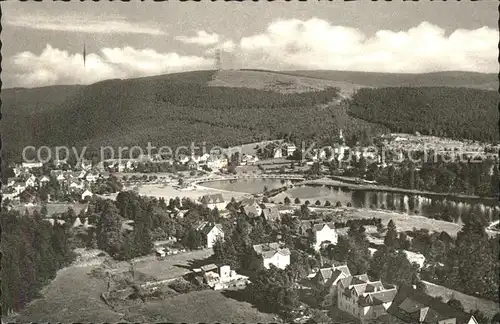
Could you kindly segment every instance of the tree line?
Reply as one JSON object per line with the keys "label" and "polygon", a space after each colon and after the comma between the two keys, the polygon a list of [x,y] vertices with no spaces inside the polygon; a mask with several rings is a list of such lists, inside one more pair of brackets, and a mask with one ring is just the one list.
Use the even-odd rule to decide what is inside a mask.
{"label": "tree line", "polygon": [[394,132],[413,133],[418,132],[422,134],[462,139],[472,139],[485,142],[494,142],[499,140],[497,117],[498,95],[496,91],[490,91],[467,88],[435,87],[393,87],[372,89],[366,88],[361,89],[350,99],[349,114],[357,118],[386,126]]}
{"label": "tree line", "polygon": [[40,296],[40,289],[55,277],[57,271],[72,262],[74,258],[70,239],[71,235],[70,225],[67,223],[63,225],[56,223],[52,225],[35,210],[34,215],[22,214],[19,211],[3,207],[0,213],[2,229],[2,263],[2,314],[5,315],[13,311],[18,311],[22,309],[32,300]]}

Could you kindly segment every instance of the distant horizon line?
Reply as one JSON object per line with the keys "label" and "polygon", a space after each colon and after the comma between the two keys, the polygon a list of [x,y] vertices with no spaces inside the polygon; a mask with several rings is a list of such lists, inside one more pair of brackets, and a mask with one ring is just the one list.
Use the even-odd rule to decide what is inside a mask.
{"label": "distant horizon line", "polygon": [[[346,70],[315,69],[301,69],[279,70],[274,70],[254,68],[239,68],[237,69],[223,69],[220,71],[251,71],[260,72],[279,73],[302,72],[311,72],[315,71],[320,72],[331,72],[361,74],[369,74],[376,75],[374,74],[395,75],[422,75],[454,73],[476,74],[481,75],[500,75],[499,73],[489,72],[491,73],[461,70],[446,70],[427,72],[380,72],[368,71]],[[213,69],[202,69],[200,70],[195,70],[172,72],[135,77],[125,78],[114,78],[106,79],[87,84],[75,83],[65,84],[65,83],[49,85],[29,87],[18,86],[2,88],[2,90],[36,89],[60,86],[87,86],[103,82],[115,80],[131,80],[155,77],[166,75],[179,74],[184,74],[198,72],[212,71],[216,72],[219,70]],[[312,76],[305,76],[297,75],[297,77],[306,77],[315,79],[322,79]]]}

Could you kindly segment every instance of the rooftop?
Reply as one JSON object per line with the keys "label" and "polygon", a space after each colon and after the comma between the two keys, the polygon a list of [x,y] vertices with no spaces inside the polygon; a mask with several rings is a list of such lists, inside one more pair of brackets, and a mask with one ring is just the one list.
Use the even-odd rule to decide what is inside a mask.
{"label": "rooftop", "polygon": [[402,285],[395,296],[392,304],[388,309],[388,313],[408,323],[418,321],[426,323],[437,323],[440,321],[447,319],[455,319],[456,324],[466,324],[472,316],[456,308],[450,306],[445,303],[431,297],[431,296],[421,292],[408,285]]}

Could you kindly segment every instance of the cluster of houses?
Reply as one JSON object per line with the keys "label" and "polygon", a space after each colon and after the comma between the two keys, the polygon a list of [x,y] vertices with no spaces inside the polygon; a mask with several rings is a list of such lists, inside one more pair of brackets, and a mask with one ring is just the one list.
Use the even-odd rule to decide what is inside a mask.
{"label": "cluster of houses", "polygon": [[474,157],[479,155],[483,155],[488,151],[493,152],[487,155],[498,160],[498,154],[499,146],[468,140],[456,140],[434,136],[420,135],[418,132],[414,134],[405,134],[395,133],[380,136],[380,140],[386,149],[398,152],[414,150],[415,151],[433,150],[449,156],[456,154],[460,154],[469,157]]}
{"label": "cluster of houses", "polygon": [[[374,160],[378,159],[377,152],[366,150],[362,148],[352,148],[346,145],[342,132],[343,131],[339,129],[338,142],[327,148],[314,148],[306,153],[309,153],[302,158],[306,160],[309,165],[319,161],[329,161],[336,160],[340,161],[348,157],[348,151],[353,156],[351,157],[358,159],[362,156]],[[277,147],[274,148],[273,155],[274,158],[287,158],[292,156],[298,149],[295,144],[289,143],[278,143]],[[331,152],[327,153],[327,149]]]}
{"label": "cluster of houses", "polygon": [[404,285],[397,287],[389,285],[385,285],[380,281],[370,281],[368,274],[352,275],[349,269],[346,265],[320,269],[312,276],[313,284],[328,289],[329,293],[336,297],[336,306],[341,310],[355,317],[363,324],[379,318],[382,322],[398,324],[403,323],[456,324],[478,324],[473,316],[462,311],[419,291],[415,287]]}
{"label": "cluster of houses", "polygon": [[235,270],[231,270],[230,266],[226,265],[218,267],[214,264],[210,264],[192,270],[195,276],[195,280],[202,281],[206,284],[211,288],[215,290],[228,289],[241,289],[246,287],[250,282],[248,277],[237,273]]}
{"label": "cluster of houses", "polygon": [[[201,155],[195,155],[194,153],[190,155],[181,154],[177,157],[176,162],[185,166],[192,170],[200,170],[204,168],[208,168],[214,170],[226,169],[228,165],[228,158],[222,154],[210,154],[206,153]],[[106,159],[96,165],[96,168],[104,171],[119,172],[132,172],[137,171],[137,167],[142,163],[151,163],[168,162],[166,160],[157,154],[152,156],[143,156],[133,159],[127,159],[123,158],[119,159]]]}
{"label": "cluster of houses", "polygon": [[70,193],[81,193],[83,200],[93,195],[89,189],[91,184],[95,182],[99,179],[104,179],[109,177],[109,172],[93,170],[91,163],[87,161],[82,161],[76,171],[55,169],[50,171],[50,175],[35,176],[33,169],[42,167],[42,163],[23,163],[19,165],[15,165],[13,169],[14,177],[7,179],[6,185],[2,188],[3,196],[12,200],[17,199],[21,193],[30,188],[38,189],[49,184],[51,178],[55,179],[63,190]]}

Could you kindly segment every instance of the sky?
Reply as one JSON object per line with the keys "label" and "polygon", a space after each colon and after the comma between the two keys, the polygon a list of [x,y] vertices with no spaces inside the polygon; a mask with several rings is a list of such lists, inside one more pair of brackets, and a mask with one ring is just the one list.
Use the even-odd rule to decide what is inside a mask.
{"label": "sky", "polygon": [[[226,69],[253,68],[280,70],[305,70],[310,69],[405,73],[418,73],[453,70],[498,73],[498,3],[492,0],[475,1],[411,1],[375,2],[362,0],[347,2],[336,0],[331,1],[287,2],[282,0],[254,2],[250,1],[238,2],[211,1],[191,2],[91,2],[22,2],[10,0],[2,3],[2,80],[4,88],[17,86],[32,87],[60,84],[87,84],[113,78],[128,78],[194,70],[209,70],[215,68],[215,51],[220,50],[222,67]],[[86,48],[86,63],[84,67],[82,54],[84,43]]]}

